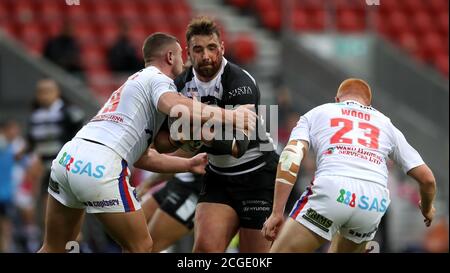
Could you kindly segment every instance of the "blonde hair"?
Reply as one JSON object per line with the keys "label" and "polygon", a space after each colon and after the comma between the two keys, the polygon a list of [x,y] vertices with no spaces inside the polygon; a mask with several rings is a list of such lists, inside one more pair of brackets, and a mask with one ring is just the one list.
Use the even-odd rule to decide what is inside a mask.
{"label": "blonde hair", "polygon": [[367,82],[361,79],[354,78],[350,78],[343,81],[340,85],[337,91],[336,98],[339,98],[341,100],[354,98],[363,100],[366,105],[371,105],[372,95],[371,89]]}

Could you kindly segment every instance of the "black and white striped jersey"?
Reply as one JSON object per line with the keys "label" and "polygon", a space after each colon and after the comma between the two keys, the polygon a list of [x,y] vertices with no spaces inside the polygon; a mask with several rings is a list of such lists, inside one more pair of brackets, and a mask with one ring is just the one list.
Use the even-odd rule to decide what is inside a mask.
{"label": "black and white striped jersey", "polygon": [[30,150],[33,151],[39,155],[43,161],[46,167],[50,167],[52,161],[56,156],[64,144],[71,139],[82,126],[84,118],[84,113],[76,107],[67,104],[61,100],[57,100],[48,108],[38,108],[33,111],[29,119],[27,140],[30,146]]}
{"label": "black and white striped jersey", "polygon": [[[195,70],[191,67],[185,71],[175,79],[175,83],[179,92],[190,98],[195,97],[203,103],[211,105],[216,105],[223,108],[228,105],[234,106],[248,104],[260,105],[260,94],[258,86],[254,78],[245,70],[223,58],[221,67],[215,78],[208,82],[202,82],[197,78]],[[265,130],[266,134],[257,133],[256,140],[251,140],[245,154],[238,158],[236,158],[228,154],[219,154],[210,150],[208,151],[209,167],[214,171],[220,174],[235,175],[249,172],[258,169],[264,165],[269,152],[260,150],[260,143],[271,143],[272,140],[266,130],[259,121],[258,130]],[[257,135],[264,135],[264,138]]]}

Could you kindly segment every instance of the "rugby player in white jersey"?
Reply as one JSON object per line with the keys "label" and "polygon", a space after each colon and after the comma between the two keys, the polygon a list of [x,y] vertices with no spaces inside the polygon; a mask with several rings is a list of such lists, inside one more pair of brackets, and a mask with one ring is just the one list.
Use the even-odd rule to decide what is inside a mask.
{"label": "rugby player in white jersey", "polygon": [[[193,111],[193,101],[178,94],[173,80],[183,69],[182,50],[176,38],[163,33],[155,33],[146,39],[143,46],[143,54],[146,68],[131,76],[110,98],[94,118],[78,132],[74,139],[65,144],[52,165],[44,242],[40,252],[64,252],[66,243],[75,240],[80,230],[84,213],[94,213],[125,252],[151,252],[152,240],[147,228],[144,214],[136,197],[136,191],[129,183],[130,172],[128,165],[157,172],[182,172],[191,171],[198,172],[206,159],[204,153],[188,159],[160,154],[149,147],[154,140],[160,127],[173,107],[183,105],[190,111],[190,117],[181,117],[189,120],[200,119],[204,123],[212,118],[198,111]],[[237,128],[254,130],[256,116],[249,106],[243,106],[235,111],[222,111],[211,120],[230,122]],[[237,115],[243,115],[247,117],[242,125],[233,123]],[[202,109],[210,107],[202,104]]]}
{"label": "rugby player in white jersey", "polygon": [[[330,252],[364,252],[368,241],[374,238],[379,223],[390,203],[387,181],[388,176],[387,161],[390,156],[405,172],[419,183],[421,200],[418,205],[424,217],[425,226],[430,226],[435,213],[433,203],[437,186],[432,172],[415,149],[409,145],[404,136],[391,122],[389,118],[370,106],[372,97],[369,85],[361,79],[347,79],[340,85],[334,103],[324,104],[313,109],[301,117],[291,134],[289,143],[282,152],[278,166],[272,214],[265,223],[262,232],[268,240],[275,240],[270,252],[313,252],[325,243],[331,241]],[[310,186],[297,202],[286,222],[283,217],[286,201],[296,180],[300,164],[310,147],[316,154],[317,168],[314,179]]]}

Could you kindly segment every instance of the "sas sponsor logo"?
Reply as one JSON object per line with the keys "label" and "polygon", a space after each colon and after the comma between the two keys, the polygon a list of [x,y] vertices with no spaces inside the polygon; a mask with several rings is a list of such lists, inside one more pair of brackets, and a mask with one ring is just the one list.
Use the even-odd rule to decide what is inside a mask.
{"label": "sas sponsor logo", "polygon": [[318,213],[314,210],[310,208],[309,208],[305,214],[302,217],[319,228],[325,231],[325,232],[329,232],[329,228],[330,228],[333,222],[333,221],[325,217]]}
{"label": "sas sponsor logo", "polygon": [[351,192],[344,189],[340,189],[338,198],[335,200],[338,202],[353,208],[358,207],[359,209],[378,212],[383,213],[385,212],[388,206],[388,201],[384,198],[380,199],[375,197],[371,201],[370,197],[363,195],[358,198],[356,194]]}
{"label": "sas sponsor logo", "polygon": [[104,174],[106,167],[102,165],[98,165],[96,166],[94,165],[90,162],[85,162],[81,160],[77,160],[72,156],[71,155],[64,152],[62,156],[59,161],[60,165],[66,168],[66,171],[71,172],[74,174],[85,175],[89,175],[87,176],[97,178],[102,178]]}
{"label": "sas sponsor logo", "polygon": [[86,206],[93,207],[102,207],[100,208],[107,207],[116,206],[120,205],[120,203],[118,199],[113,199],[109,200],[93,201],[87,201],[82,203]]}

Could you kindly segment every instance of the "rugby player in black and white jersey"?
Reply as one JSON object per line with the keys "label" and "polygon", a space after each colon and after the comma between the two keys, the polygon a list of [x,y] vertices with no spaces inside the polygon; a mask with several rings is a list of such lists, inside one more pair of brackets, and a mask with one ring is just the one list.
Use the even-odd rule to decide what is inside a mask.
{"label": "rugby player in black and white jersey", "polygon": [[[204,145],[201,150],[207,152],[209,161],[206,170],[195,214],[195,233],[194,252],[224,252],[234,235],[239,231],[241,252],[268,252],[270,243],[261,235],[260,231],[266,218],[270,216],[273,197],[274,185],[278,156],[275,152],[270,136],[266,133],[258,132],[256,138],[249,137],[219,140],[215,140]],[[215,22],[206,17],[194,18],[187,28],[186,36],[188,48],[188,53],[192,66],[175,79],[175,83],[179,92],[188,97],[195,98],[203,103],[220,107],[254,104],[256,106],[260,104],[260,94],[255,79],[246,71],[223,58],[224,45]],[[261,144],[266,144],[272,148],[262,151]],[[259,124],[258,130],[266,130]]]}

